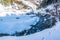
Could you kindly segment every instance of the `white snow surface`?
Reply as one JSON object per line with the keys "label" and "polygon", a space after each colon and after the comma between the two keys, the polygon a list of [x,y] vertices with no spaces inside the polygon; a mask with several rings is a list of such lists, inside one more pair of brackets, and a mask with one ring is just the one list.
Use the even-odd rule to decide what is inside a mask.
{"label": "white snow surface", "polygon": [[50,14],[46,12],[46,9],[52,10],[55,9],[54,4],[50,4],[52,5],[48,5],[47,7],[41,8],[38,10],[34,10],[35,13],[38,13],[39,12],[43,14],[43,13],[48,14]]}
{"label": "white snow surface", "polygon": [[[21,32],[21,31],[30,29],[32,27],[29,25],[35,25],[39,20],[39,18],[37,17],[30,17],[34,15],[21,15],[19,16],[12,16],[0,17],[0,33],[5,33],[12,34],[16,32]],[[20,19],[15,19],[18,17]]]}
{"label": "white snow surface", "polygon": [[44,30],[40,32],[37,32],[37,33],[25,36],[17,36],[19,37],[14,36],[10,36],[0,37],[0,40],[60,40],[60,22],[57,22],[56,25],[51,28]]}
{"label": "white snow surface", "polygon": [[[25,9],[23,8],[19,10],[17,10],[18,8],[18,5],[17,4],[12,6],[13,5],[10,5],[6,7],[4,6],[0,3],[0,16],[6,16],[6,14],[10,15],[12,12],[12,14],[16,13],[16,15],[22,14],[26,14],[27,12],[31,12],[32,10],[36,10],[37,6],[38,7],[36,4],[39,4],[40,5],[39,1],[41,0],[33,0],[35,3],[35,4],[32,2],[32,0],[20,0],[18,1],[22,1],[24,4],[29,6],[31,8],[29,9]],[[17,9],[15,9],[16,7]],[[41,1],[42,3],[42,0]],[[38,2],[37,3],[37,1],[38,1]],[[12,7],[13,7],[13,8],[12,9]]]}
{"label": "white snow surface", "polygon": [[[4,36],[4,37],[0,37],[0,40],[60,40],[60,22],[57,22],[56,25],[51,28],[48,29],[46,29],[42,31],[30,35],[27,35],[27,36],[18,36],[18,37],[17,36]],[[27,17],[26,20],[23,18],[21,20],[19,19],[19,21],[21,21],[22,24],[26,24],[27,23],[29,27],[28,28],[29,30],[30,26],[29,25],[33,24],[34,25],[33,23],[36,23],[37,21],[36,20],[38,19],[37,17],[34,17],[31,19],[30,17],[28,17],[28,21],[26,21],[27,20]],[[11,27],[9,27],[10,30],[9,31],[11,30],[10,28],[12,28],[12,25],[9,25],[6,21],[10,22],[7,20],[5,21],[5,23],[3,23],[4,25],[1,26],[3,26],[6,25],[6,23],[8,24],[8,26],[11,26]],[[16,22],[14,23],[14,21],[13,21],[13,23],[16,27],[19,25],[20,22]],[[23,31],[24,29],[27,28],[26,25],[24,25],[26,27],[22,29]],[[51,8],[52,6],[50,6],[46,8]],[[14,19],[15,21],[18,21]],[[22,20],[25,20],[25,21],[22,21]],[[17,23],[17,26],[16,26],[16,23]],[[13,30],[13,31],[16,31],[16,30]],[[8,32],[8,31],[5,31],[5,32]],[[2,23],[1,21],[0,23]],[[22,23],[22,22],[24,22],[24,23]],[[21,26],[22,27],[22,25]],[[19,30],[21,30],[19,29]],[[0,8],[1,9],[1,8]],[[44,10],[45,10],[45,9]],[[3,11],[3,10],[2,10]],[[38,10],[39,11],[39,10]],[[37,11],[36,11],[37,12]],[[43,12],[43,11],[42,12]],[[44,12],[45,13],[45,12]],[[3,15],[3,14],[2,14]],[[9,19],[10,20],[10,19]],[[36,19],[36,20],[35,19]],[[36,21],[36,22],[35,21]],[[10,23],[11,24],[11,23]],[[0,24],[1,25],[1,24]],[[13,27],[14,28],[14,27]],[[19,28],[19,27],[18,28]],[[7,29],[6,29],[7,30]]]}

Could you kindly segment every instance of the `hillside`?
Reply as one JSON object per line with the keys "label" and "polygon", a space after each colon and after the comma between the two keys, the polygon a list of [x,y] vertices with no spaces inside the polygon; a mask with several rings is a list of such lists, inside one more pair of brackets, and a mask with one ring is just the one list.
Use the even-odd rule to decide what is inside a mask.
{"label": "hillside", "polygon": [[52,0],[54,1],[50,0],[0,0],[0,40],[60,40],[60,34],[59,36],[60,32],[60,4],[59,0]]}

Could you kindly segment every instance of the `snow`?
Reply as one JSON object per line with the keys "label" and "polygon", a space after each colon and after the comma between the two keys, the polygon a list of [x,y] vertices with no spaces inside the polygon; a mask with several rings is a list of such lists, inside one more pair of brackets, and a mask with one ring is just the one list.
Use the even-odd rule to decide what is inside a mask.
{"label": "snow", "polygon": [[54,28],[47,29],[43,31],[30,35],[27,36],[17,37],[19,40],[60,40],[60,34],[59,36],[60,32],[60,22],[58,22],[58,24],[57,22],[55,26],[52,27]]}
{"label": "snow", "polygon": [[[28,16],[29,15],[11,16],[11,14],[17,13],[15,12],[15,9],[13,13],[11,12],[11,10],[7,11],[4,10],[4,7],[2,5],[0,5],[0,9],[2,10],[0,11],[1,14],[0,14],[0,19],[3,19],[3,20],[0,20],[0,33],[8,33],[8,34],[12,34],[15,33],[17,30],[19,32],[23,31],[24,30],[30,29],[31,27],[30,25],[35,25],[37,21],[38,22],[39,20],[38,20],[39,18],[38,17],[31,17],[31,15]],[[30,35],[26,35],[26,36],[3,36],[3,37],[0,37],[0,40],[60,40],[60,22],[57,22],[56,25],[51,28],[49,28],[42,31]],[[39,12],[40,11],[41,13],[46,13],[45,8],[42,8],[39,10],[34,12]],[[54,7],[51,5],[47,7],[48,9],[53,9]],[[20,19],[16,19],[16,17],[19,17]],[[9,16],[6,15],[9,14]],[[2,18],[1,16],[3,16]],[[1,7],[2,7],[2,8]],[[52,8],[51,8],[52,7]],[[18,11],[17,11],[18,12]],[[2,13],[1,12],[2,12]],[[10,14],[9,13],[10,13]]]}
{"label": "snow", "polygon": [[45,8],[51,10],[55,8],[54,5],[55,4],[50,4],[52,5],[49,5]]}
{"label": "snow", "polygon": [[46,9],[52,10],[55,9],[54,4],[50,4],[52,5],[48,5],[47,7],[41,8],[38,10],[34,10],[35,13],[38,13],[39,12],[43,14],[43,13],[48,14],[50,14],[46,12]]}
{"label": "snow", "polygon": [[34,10],[36,10],[37,6],[29,1],[22,0],[24,4],[28,5],[29,6]]}
{"label": "snow", "polygon": [[[34,1],[32,2],[31,0],[18,0],[21,1],[26,5],[30,7],[30,9],[23,9],[25,8],[18,10],[17,11],[18,6],[17,8],[18,5],[17,4],[11,5],[10,5],[6,7],[1,4],[0,5],[0,14],[1,12],[0,16],[6,16],[6,14],[11,15],[11,12],[12,14],[15,13],[16,13],[16,15],[22,14],[26,14],[27,12],[31,12],[32,10],[36,10],[36,9],[38,6],[36,4],[37,4],[39,5],[39,3],[40,0],[35,1],[37,0],[32,0]],[[35,4],[34,3],[32,3],[35,2]],[[10,14],[8,14],[9,12]],[[41,0],[41,2],[42,2],[42,1]],[[13,7],[13,8],[12,9],[12,7]],[[15,8],[16,8],[16,9],[15,10]],[[38,1],[38,2],[37,2],[37,1]]]}
{"label": "snow", "polygon": [[56,25],[51,28],[44,30],[40,32],[37,32],[37,33],[25,36],[17,36],[19,37],[14,36],[10,36],[0,37],[0,40],[60,40],[60,22],[57,22]]}
{"label": "snow", "polygon": [[[6,15],[16,14],[16,15],[19,15],[19,14],[25,14],[32,11],[33,9],[35,12],[37,12],[36,8],[37,8],[38,6],[35,5],[35,4],[29,1],[25,1],[25,0],[19,0],[19,1],[22,1],[25,4],[31,7],[31,9],[24,9],[24,8],[20,10],[13,9],[15,8],[15,6],[18,6],[16,4],[13,6],[13,5],[10,5],[6,7],[1,4],[0,4],[0,16],[6,16]],[[37,1],[39,1],[39,0],[37,0],[37,1],[36,0],[34,0],[34,2],[36,1],[36,4],[40,4]],[[44,10],[43,10],[44,8],[39,11],[42,13],[42,11],[44,11],[45,12]],[[42,0],[40,2],[44,1]],[[13,7],[13,8],[12,7]]]}
{"label": "snow", "polygon": [[[28,16],[30,15],[22,15],[18,16],[12,16],[0,17],[0,33],[5,33],[12,34],[16,32],[16,31],[19,32],[23,31],[24,30],[30,29],[32,27],[29,25],[34,25],[38,22],[39,18],[37,17],[30,17],[33,15]],[[19,17],[19,19],[16,19],[16,17]]]}
{"label": "snow", "polygon": [[4,7],[0,4],[0,12],[3,11],[4,11]]}

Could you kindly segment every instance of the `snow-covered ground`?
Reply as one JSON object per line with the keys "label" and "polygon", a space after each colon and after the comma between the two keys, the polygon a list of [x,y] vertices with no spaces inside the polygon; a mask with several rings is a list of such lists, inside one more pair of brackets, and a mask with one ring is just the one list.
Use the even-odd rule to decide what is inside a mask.
{"label": "snow-covered ground", "polygon": [[48,14],[46,11],[46,9],[52,10],[55,9],[54,4],[50,4],[52,5],[48,5],[47,7],[41,8],[38,10],[34,10],[35,13],[40,12],[40,13],[44,13]]}
{"label": "snow-covered ground", "polygon": [[12,16],[0,17],[0,33],[5,33],[12,34],[16,32],[20,32],[24,30],[30,29],[32,27],[29,25],[35,25],[39,20],[39,18],[37,17],[31,17],[36,15],[21,15],[19,16]]}
{"label": "snow-covered ground", "polygon": [[[18,15],[21,14],[25,14],[31,12],[32,10],[33,9],[28,10],[28,9],[23,10],[22,8],[22,10],[18,10],[14,9],[10,6],[4,7],[4,6],[0,4],[0,14],[1,12],[0,16],[6,16],[8,14],[9,15],[14,14]],[[54,9],[54,5],[52,3],[50,6],[49,4],[46,8],[42,8],[38,10],[33,10],[35,13],[39,13],[38,12],[42,13],[46,13],[47,15],[46,10],[47,9],[51,10]]]}
{"label": "snow-covered ground", "polygon": [[[16,13],[15,11],[17,10],[13,9],[13,10],[8,9],[10,10],[5,10],[3,6],[1,4],[0,7],[0,11],[1,9],[0,13],[1,13],[0,16],[4,16],[6,17],[0,17],[1,21],[0,19],[0,25],[1,29],[0,27],[0,33],[10,33],[11,34],[17,32],[15,31],[20,31],[18,32],[29,29],[30,28],[32,27],[29,25],[33,25],[37,23],[35,22],[37,22],[39,18],[37,17],[31,17],[31,15],[29,16],[27,15],[15,16],[10,17],[12,16],[5,16],[8,14],[10,15]],[[30,35],[24,36],[6,36],[0,37],[0,40],[60,40],[60,22],[57,22],[56,25],[51,28],[47,29],[44,30]],[[38,10],[39,13],[39,11],[45,13],[46,13],[45,10],[45,8],[40,8],[42,9]],[[52,5],[51,5],[46,8],[50,9],[48,8],[52,9],[53,9],[53,7]],[[20,9],[19,11],[18,9],[17,14],[20,13]],[[16,17],[19,17],[19,19],[16,19]],[[36,10],[35,12],[37,12]],[[1,7],[2,7],[3,8],[1,8]],[[21,14],[22,14],[22,13],[21,12]],[[3,19],[3,20],[2,21],[2,19]],[[18,28],[18,26],[19,26],[19,27]],[[52,8],[51,8],[51,7],[52,7]]]}
{"label": "snow-covered ground", "polygon": [[[20,7],[24,5],[19,5],[15,3],[14,5],[10,5],[6,7],[2,5],[0,2],[0,12],[1,13],[0,16],[6,16],[6,14],[10,15],[12,13],[13,14],[16,13],[16,15],[19,15],[19,14],[26,14],[27,12],[31,12],[32,10],[36,10],[36,8],[38,8],[38,6],[37,5],[40,5],[40,2],[42,2],[42,0],[40,1],[40,0],[34,0],[32,1],[32,0],[18,0],[21,1],[24,4],[28,6],[29,6],[29,9],[28,8],[26,9],[24,8],[17,10],[18,9],[18,6],[20,6]],[[36,5],[36,4],[38,4]]]}
{"label": "snow-covered ground", "polygon": [[30,12],[32,11],[27,9],[23,10],[25,9],[19,10],[14,9],[10,6],[4,7],[4,6],[0,4],[0,16],[6,16],[8,14],[9,15],[14,14],[18,15],[21,14],[25,14],[29,12]]}
{"label": "snow-covered ground", "polygon": [[60,40],[60,22],[57,22],[56,25],[51,28],[47,29],[37,33],[25,36],[17,36],[19,37],[14,36],[10,36],[0,37],[0,40]]}

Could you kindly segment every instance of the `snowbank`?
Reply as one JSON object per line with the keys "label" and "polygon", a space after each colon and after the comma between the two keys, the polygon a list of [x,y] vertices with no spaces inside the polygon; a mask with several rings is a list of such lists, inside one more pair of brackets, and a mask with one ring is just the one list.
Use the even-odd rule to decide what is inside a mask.
{"label": "snowbank", "polygon": [[[5,33],[12,34],[16,32],[20,32],[24,30],[30,29],[32,27],[29,25],[34,25],[38,22],[39,18],[37,17],[30,17],[33,15],[21,15],[19,16],[12,16],[0,17],[0,33]],[[18,17],[18,20],[17,18]]]}
{"label": "snowbank", "polygon": [[0,37],[0,40],[60,40],[60,22],[59,22],[57,23],[56,24],[56,25],[49,29],[47,29],[43,31],[30,35],[24,36],[20,36],[16,37],[12,36]]}

